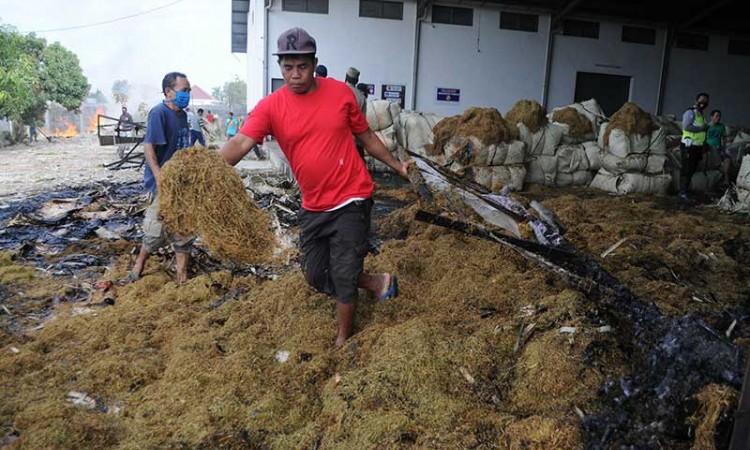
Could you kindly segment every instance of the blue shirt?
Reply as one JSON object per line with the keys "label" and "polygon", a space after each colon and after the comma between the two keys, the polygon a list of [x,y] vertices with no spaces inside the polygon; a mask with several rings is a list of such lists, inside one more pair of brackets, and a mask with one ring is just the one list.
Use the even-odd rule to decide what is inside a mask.
{"label": "blue shirt", "polygon": [[237,134],[237,129],[239,124],[239,120],[235,117],[227,119],[226,123],[227,127],[227,134],[233,136]]}
{"label": "blue shirt", "polygon": [[[173,156],[176,151],[190,146],[190,136],[187,116],[184,111],[174,111],[165,104],[161,103],[151,109],[148,116],[147,127],[147,132],[143,142],[154,146],[159,167],[161,167]],[[146,164],[144,174],[144,187],[151,192],[156,192],[156,182],[150,167]]]}

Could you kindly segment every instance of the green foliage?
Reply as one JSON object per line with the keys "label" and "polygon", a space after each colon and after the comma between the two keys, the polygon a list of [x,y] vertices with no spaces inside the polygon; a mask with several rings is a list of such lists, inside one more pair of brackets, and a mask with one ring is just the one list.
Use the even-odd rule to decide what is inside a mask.
{"label": "green foliage", "polygon": [[89,86],[80,66],[77,56],[58,43],[54,43],[48,46],[45,40],[37,37],[33,34],[22,35],[9,26],[0,26],[0,117],[27,123],[40,120],[43,116],[49,101],[56,101],[69,110],[77,110],[89,91]]}
{"label": "green foliage", "polygon": [[237,115],[243,115],[247,108],[247,87],[246,82],[235,76],[233,80],[225,83],[222,87],[216,87],[212,89],[212,95],[223,103],[228,106],[230,111],[233,111]]}
{"label": "green foliage", "polygon": [[75,54],[65,48],[60,44],[56,42],[45,48],[42,54],[43,68],[42,75],[43,89],[47,94],[49,100],[57,102],[68,110],[77,110],[89,91],[90,87],[86,78],[82,72],[78,58]]}
{"label": "green foliage", "polygon": [[116,103],[122,104],[126,104],[129,98],[131,87],[127,80],[116,80],[113,84],[112,89],[112,93]]}
{"label": "green foliage", "polygon": [[91,92],[88,97],[93,98],[96,102],[98,104],[102,104],[107,103],[107,100],[105,96],[101,91],[101,90],[97,89],[96,92]]}

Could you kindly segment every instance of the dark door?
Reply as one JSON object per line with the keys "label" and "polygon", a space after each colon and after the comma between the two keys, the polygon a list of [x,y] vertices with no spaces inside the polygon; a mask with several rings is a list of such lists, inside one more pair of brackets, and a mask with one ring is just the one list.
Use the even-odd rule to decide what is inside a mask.
{"label": "dark door", "polygon": [[631,77],[627,76],[582,72],[578,72],[576,80],[575,97],[575,102],[581,102],[593,98],[595,99],[602,109],[605,115],[610,116],[620,109],[623,104],[629,101],[630,87]]}

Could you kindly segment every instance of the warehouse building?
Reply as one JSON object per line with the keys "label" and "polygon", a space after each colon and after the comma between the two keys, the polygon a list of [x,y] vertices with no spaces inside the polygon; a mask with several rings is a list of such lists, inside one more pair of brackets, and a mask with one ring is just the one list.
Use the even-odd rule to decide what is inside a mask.
{"label": "warehouse building", "polygon": [[284,83],[273,54],[279,33],[296,25],[307,29],[318,41],[318,57],[333,78],[342,79],[349,65],[361,70],[360,82],[368,83],[374,97],[401,102],[403,107],[445,116],[457,114],[472,106],[490,106],[506,112],[519,99],[537,100],[548,109],[595,97],[607,115],[611,115],[626,101],[634,101],[645,110],[660,115],[681,115],[701,90],[711,94],[711,107],[722,108],[726,122],[738,124],[750,124],[750,91],[744,88],[750,76],[750,31],[736,18],[740,1],[719,0],[712,3],[693,0],[652,2],[640,0],[626,2],[582,0],[483,1],[365,0],[232,0],[232,51],[248,53],[248,108]]}

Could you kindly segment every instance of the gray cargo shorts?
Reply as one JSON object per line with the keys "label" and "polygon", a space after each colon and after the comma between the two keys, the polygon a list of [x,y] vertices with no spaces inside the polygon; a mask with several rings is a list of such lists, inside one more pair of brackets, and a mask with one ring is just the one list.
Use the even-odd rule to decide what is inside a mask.
{"label": "gray cargo shorts", "polygon": [[144,235],[142,243],[145,248],[150,254],[171,243],[176,253],[189,253],[193,242],[195,240],[195,236],[183,238],[175,235],[166,230],[164,225],[159,215],[158,206],[158,194],[150,193],[148,197],[149,205],[144,215],[143,228]]}

